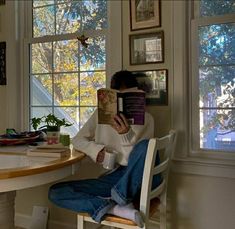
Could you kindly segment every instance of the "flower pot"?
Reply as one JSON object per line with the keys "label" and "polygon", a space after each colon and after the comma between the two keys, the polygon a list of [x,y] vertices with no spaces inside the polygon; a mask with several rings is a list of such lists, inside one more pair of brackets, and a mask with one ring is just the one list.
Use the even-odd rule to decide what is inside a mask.
{"label": "flower pot", "polygon": [[60,139],[60,127],[56,126],[47,126],[47,144],[51,145],[52,144],[58,144]]}

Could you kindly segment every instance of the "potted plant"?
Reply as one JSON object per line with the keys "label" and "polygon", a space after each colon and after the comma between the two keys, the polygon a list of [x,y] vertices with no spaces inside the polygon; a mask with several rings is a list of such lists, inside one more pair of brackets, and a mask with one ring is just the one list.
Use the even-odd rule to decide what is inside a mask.
{"label": "potted plant", "polygon": [[68,122],[63,118],[64,119],[61,119],[57,117],[53,114],[49,114],[46,116],[44,116],[36,118],[32,118],[31,121],[32,126],[35,131],[37,130],[41,123],[46,123],[38,129],[42,129],[44,128],[46,129],[47,137],[47,143],[50,144],[55,144],[59,143],[60,129],[61,126],[63,126],[67,127],[72,125],[72,123]]}
{"label": "potted plant", "polygon": [[52,130],[56,131],[60,130],[60,127],[63,126],[67,127],[72,125],[73,124],[68,122],[64,119],[65,118],[61,119],[57,117],[53,114],[49,114],[46,116],[44,116],[36,118],[35,117],[31,119],[31,123],[34,130],[36,131],[40,125],[42,123],[46,123],[46,125],[40,127],[39,129],[42,129],[46,127],[47,132],[48,131]]}

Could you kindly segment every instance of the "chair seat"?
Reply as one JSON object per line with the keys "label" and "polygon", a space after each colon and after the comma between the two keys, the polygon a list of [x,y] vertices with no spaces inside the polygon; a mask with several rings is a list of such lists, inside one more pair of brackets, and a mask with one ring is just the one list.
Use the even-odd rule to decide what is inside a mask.
{"label": "chair seat", "polygon": [[[134,221],[124,218],[113,215],[106,214],[103,220],[111,222],[119,223],[133,226],[136,226],[136,223]],[[90,219],[90,215],[87,213],[79,213],[77,214],[85,217],[89,217]]]}
{"label": "chair seat", "polygon": [[[106,214],[103,220],[111,222],[123,224],[133,226],[137,226],[137,225],[134,221],[121,217],[113,215],[107,214]],[[150,217],[156,212],[160,203],[160,200],[157,198],[155,198],[151,200],[150,211],[149,210]],[[87,213],[79,213],[77,214],[85,217],[89,217],[91,216]]]}

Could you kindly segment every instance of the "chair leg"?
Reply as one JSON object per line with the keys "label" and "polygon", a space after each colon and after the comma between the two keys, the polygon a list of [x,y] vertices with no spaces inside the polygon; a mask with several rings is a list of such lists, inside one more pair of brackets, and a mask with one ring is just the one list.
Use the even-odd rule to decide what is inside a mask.
{"label": "chair leg", "polygon": [[167,201],[166,193],[163,193],[161,197],[160,212],[160,229],[166,229],[167,223],[167,211],[166,207],[167,205],[166,201]]}
{"label": "chair leg", "polygon": [[84,226],[84,217],[80,215],[77,215],[77,229],[85,229]]}

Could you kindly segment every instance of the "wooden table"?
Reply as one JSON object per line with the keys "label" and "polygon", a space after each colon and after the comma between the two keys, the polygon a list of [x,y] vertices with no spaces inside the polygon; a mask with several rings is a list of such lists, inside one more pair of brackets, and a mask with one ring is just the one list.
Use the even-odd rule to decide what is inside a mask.
{"label": "wooden table", "polygon": [[25,150],[18,150],[18,152],[9,152],[9,148],[5,147],[0,147],[0,228],[9,229],[14,228],[14,215],[15,195],[17,190],[33,187],[49,183],[64,178],[73,174],[77,171],[79,162],[85,157],[85,154],[76,151],[72,151],[68,156],[60,158],[40,157],[28,157]]}

